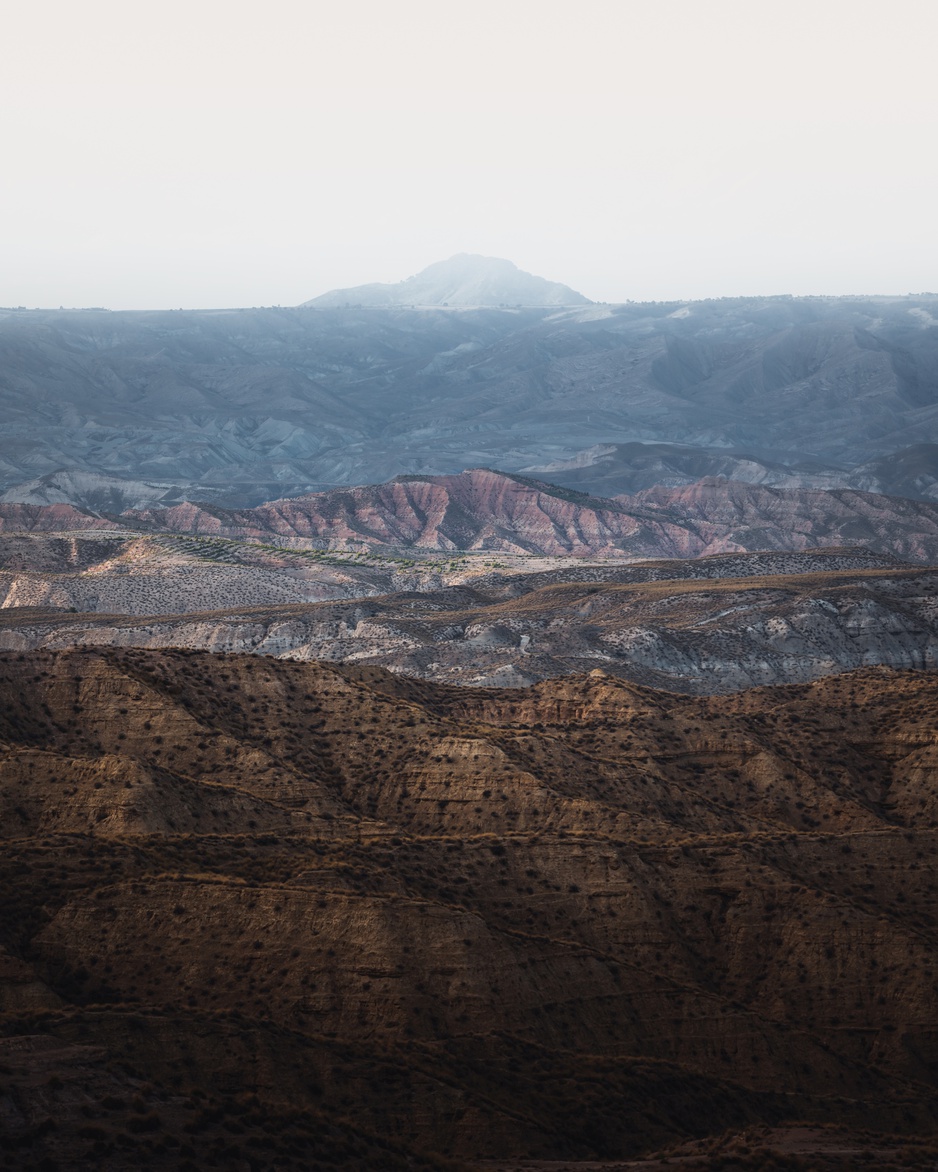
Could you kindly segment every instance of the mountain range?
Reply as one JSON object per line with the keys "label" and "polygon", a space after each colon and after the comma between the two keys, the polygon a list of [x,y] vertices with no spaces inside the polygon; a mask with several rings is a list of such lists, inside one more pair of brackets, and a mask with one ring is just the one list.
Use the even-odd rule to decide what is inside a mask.
{"label": "mountain range", "polygon": [[561,480],[609,497],[655,484],[719,474],[780,486],[849,487],[928,497],[938,478],[938,296],[888,298],[746,298],[704,302],[508,308],[311,307],[149,312],[0,310],[0,488],[9,500],[139,505],[197,499],[238,506],[340,484],[378,483],[402,474],[439,475],[481,465]]}

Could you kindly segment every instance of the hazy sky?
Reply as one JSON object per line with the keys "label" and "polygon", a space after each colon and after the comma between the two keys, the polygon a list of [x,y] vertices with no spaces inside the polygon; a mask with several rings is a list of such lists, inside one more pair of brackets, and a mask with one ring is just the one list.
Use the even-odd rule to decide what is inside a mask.
{"label": "hazy sky", "polygon": [[105,305],[113,308],[293,304],[337,286],[405,277],[460,250],[508,257],[524,269],[570,284],[596,300],[654,299],[766,293],[938,291],[938,104],[935,75],[937,0],[502,0],[38,0],[4,4],[0,40],[0,305]]}

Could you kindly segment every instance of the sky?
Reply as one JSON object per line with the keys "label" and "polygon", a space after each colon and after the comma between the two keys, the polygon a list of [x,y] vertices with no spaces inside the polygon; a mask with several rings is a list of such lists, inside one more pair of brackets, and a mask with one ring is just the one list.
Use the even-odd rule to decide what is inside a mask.
{"label": "sky", "polygon": [[551,0],[183,0],[12,0],[4,6],[0,54],[0,305],[177,308],[295,304],[333,288],[401,279],[459,251],[509,258],[526,270],[568,284],[596,300],[661,300],[759,294],[907,293],[938,289],[938,115],[934,63],[938,21],[936,0],[577,0],[576,4]]}

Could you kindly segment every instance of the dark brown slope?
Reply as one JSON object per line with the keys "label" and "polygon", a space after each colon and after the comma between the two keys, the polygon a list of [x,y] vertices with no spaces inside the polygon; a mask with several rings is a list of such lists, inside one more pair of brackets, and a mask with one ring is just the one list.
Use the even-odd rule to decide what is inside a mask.
{"label": "dark brown slope", "polygon": [[[2,941],[9,957],[0,987],[9,1089],[0,1110],[30,1160],[97,1146],[96,1167],[170,1166],[182,1132],[197,1160],[214,1150],[219,1122],[242,1148],[297,1110],[339,1130],[302,1142],[374,1144],[368,1135],[461,1157],[612,1158],[750,1123],[806,1118],[927,1134],[938,1124],[935,879],[938,821],[933,784],[938,677],[874,669],[810,685],[701,700],[642,688],[597,673],[510,691],[448,688],[365,669],[193,653],[123,650],[0,656]],[[142,1131],[111,1102],[137,1096],[159,1119]],[[213,1123],[192,1119],[197,1091]],[[81,1087],[63,1071],[95,1067]],[[239,1122],[238,1093],[257,1096]]]}

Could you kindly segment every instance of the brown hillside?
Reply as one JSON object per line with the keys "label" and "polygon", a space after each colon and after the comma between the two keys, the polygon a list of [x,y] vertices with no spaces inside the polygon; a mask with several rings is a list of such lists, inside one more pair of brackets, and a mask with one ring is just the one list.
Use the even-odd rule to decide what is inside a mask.
{"label": "brown hillside", "polygon": [[508,690],[457,688],[389,675],[383,669],[177,651],[89,650],[0,656],[1,945],[0,1117],[24,1160],[93,1160],[98,1168],[171,1167],[249,1162],[276,1133],[285,1161],[390,1168],[409,1151],[438,1152],[456,1159],[618,1160],[682,1140],[800,1119],[928,1136],[937,1125],[938,1024],[935,1020],[938,676],[873,668],[807,685],[700,698],[653,690],[597,672]]}

